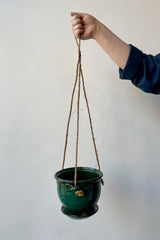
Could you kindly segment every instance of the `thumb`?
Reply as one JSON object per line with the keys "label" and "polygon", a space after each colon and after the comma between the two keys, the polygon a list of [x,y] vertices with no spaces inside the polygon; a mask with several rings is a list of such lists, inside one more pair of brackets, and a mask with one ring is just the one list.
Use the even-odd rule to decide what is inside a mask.
{"label": "thumb", "polygon": [[84,13],[72,12],[70,12],[70,13],[72,17],[76,15],[80,17],[82,17],[86,14]]}

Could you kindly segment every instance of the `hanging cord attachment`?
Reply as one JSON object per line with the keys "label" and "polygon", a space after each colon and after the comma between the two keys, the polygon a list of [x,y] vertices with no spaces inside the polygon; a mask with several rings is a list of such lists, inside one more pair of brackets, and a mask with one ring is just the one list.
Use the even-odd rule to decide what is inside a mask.
{"label": "hanging cord attachment", "polygon": [[[76,142],[76,150],[75,167],[74,182],[74,186],[77,186],[77,172],[78,156],[78,152],[79,134],[79,112],[80,98],[80,94],[81,84],[82,82],[82,86],[86,103],[88,114],[91,132],[94,148],[97,162],[98,166],[98,170],[100,171],[100,166],[98,154],[94,135],[92,121],[89,106],[87,98],[83,75],[81,61],[81,39],[79,38],[78,42],[77,39],[74,35],[78,49],[78,59],[76,69],[76,75],[74,85],[72,92],[70,107],[67,125],[66,131],[65,144],[64,150],[63,159],[62,169],[64,169],[65,159],[66,155],[66,151],[67,147],[69,130],[70,122],[72,111],[74,96],[77,83],[78,81],[78,88],[77,107],[77,123]],[[101,179],[101,182],[103,186],[104,184],[103,179]]]}

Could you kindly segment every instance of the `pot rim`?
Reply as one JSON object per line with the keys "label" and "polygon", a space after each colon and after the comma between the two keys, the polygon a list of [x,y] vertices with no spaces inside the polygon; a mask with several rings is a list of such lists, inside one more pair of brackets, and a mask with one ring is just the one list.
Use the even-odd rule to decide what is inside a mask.
{"label": "pot rim", "polygon": [[[97,172],[97,177],[91,178],[92,179],[82,180],[77,180],[77,183],[85,183],[83,184],[90,182],[94,182],[99,180],[103,177],[103,173],[97,169],[89,167],[77,167],[77,170],[81,170],[88,171],[86,170]],[[59,171],[55,173],[54,178],[55,176],[55,178],[58,182],[69,183],[74,184],[74,180],[68,180],[60,178],[59,175],[62,173],[68,172],[68,170],[75,171],[75,167],[70,167],[72,168],[66,168]]]}

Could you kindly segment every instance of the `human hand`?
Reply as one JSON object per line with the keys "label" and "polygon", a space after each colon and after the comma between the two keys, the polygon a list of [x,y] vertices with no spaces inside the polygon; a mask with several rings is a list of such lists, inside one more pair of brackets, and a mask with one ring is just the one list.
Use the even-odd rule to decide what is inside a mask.
{"label": "human hand", "polygon": [[73,32],[76,38],[83,39],[81,40],[94,39],[103,49],[119,67],[123,70],[126,65],[126,63],[129,55],[130,49],[129,45],[117,36],[107,27],[102,23],[92,16],[86,13],[79,13],[71,12],[71,21]]}
{"label": "human hand", "polygon": [[76,38],[79,38],[83,40],[92,39],[94,39],[96,34],[97,28],[98,23],[99,23],[97,19],[90,15],[86,13],[79,13],[71,12],[71,19],[72,29]]}

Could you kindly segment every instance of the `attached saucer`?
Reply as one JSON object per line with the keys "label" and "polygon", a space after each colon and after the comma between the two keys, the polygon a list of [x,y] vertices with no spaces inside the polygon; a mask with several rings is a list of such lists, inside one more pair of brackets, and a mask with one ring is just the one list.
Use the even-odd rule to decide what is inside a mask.
{"label": "attached saucer", "polygon": [[66,215],[73,219],[78,219],[76,220],[80,219],[78,220],[82,219],[87,218],[91,216],[97,212],[99,208],[98,205],[95,205],[95,206],[91,208],[84,211],[73,211],[69,210],[63,206],[62,205],[61,211]]}

